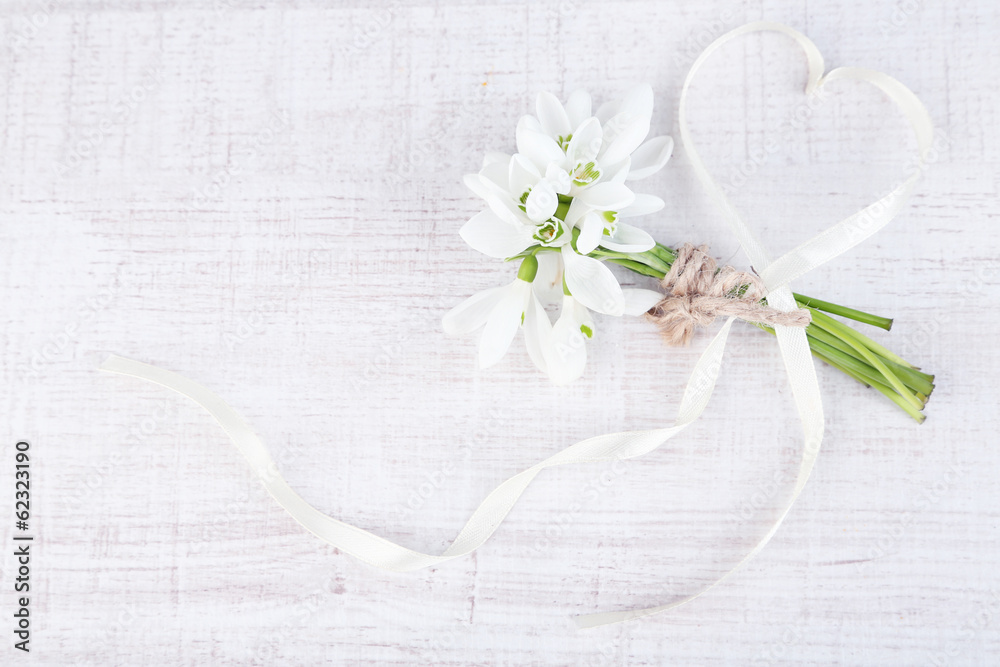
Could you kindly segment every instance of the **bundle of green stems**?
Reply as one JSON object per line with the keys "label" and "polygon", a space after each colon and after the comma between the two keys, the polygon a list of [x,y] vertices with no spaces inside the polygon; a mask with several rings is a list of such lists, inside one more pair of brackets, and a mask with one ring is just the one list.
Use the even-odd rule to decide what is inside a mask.
{"label": "bundle of green stems", "polygon": [[[865,386],[873,388],[888,398],[919,423],[924,422],[925,416],[922,411],[934,388],[934,376],[926,373],[853,327],[831,316],[835,315],[853,321],[880,328],[889,331],[893,320],[800,294],[793,293],[798,307],[810,310],[811,322],[805,329],[812,354]],[[662,280],[669,271],[677,256],[675,250],[658,243],[651,249],[641,253],[621,253],[598,248],[588,256],[622,266],[636,273]],[[554,249],[540,246],[534,246],[510,260]],[[774,335],[774,329],[763,324],[754,325]],[[574,229],[574,247],[579,230]]]}
{"label": "bundle of green stems", "polygon": [[[923,423],[925,416],[922,411],[934,388],[934,376],[928,374],[854,328],[830,315],[888,330],[892,327],[892,319],[875,315],[796,293],[794,297],[799,307],[810,310],[812,320],[805,331],[813,355],[857,381],[882,393],[918,422]],[[617,253],[598,248],[590,256],[620,265],[641,275],[662,279],[670,269],[676,257],[675,250],[658,243],[654,248],[642,253]],[[774,335],[774,328],[758,324],[759,328]]]}

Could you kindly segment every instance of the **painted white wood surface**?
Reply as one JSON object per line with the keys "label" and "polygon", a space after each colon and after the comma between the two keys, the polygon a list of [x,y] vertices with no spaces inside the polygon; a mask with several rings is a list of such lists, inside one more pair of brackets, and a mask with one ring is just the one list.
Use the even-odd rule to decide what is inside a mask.
{"label": "painted white wood surface", "polygon": [[[39,0],[0,5],[0,153],[3,457],[0,663],[52,665],[472,665],[996,664],[1000,659],[1000,499],[997,399],[997,192],[999,7],[993,2],[766,2],[320,3]],[[694,54],[723,30],[760,17],[785,22],[811,35],[832,65],[861,65],[897,76],[921,97],[947,140],[906,212],[877,238],[795,284],[799,291],[897,317],[894,331],[877,337],[938,375],[927,423],[918,427],[882,398],[821,366],[829,435],[809,487],[772,543],[744,572],[688,607],[645,621],[579,633],[569,615],[658,604],[689,593],[732,566],[766,528],[791,485],[799,454],[798,430],[774,340],[746,326],[737,331],[710,413],[682,437],[617,474],[602,466],[547,472],[480,552],[433,570],[401,575],[374,570],[316,541],[259,489],[247,466],[207,414],[164,389],[95,371],[110,351],[173,369],[213,388],[246,416],[270,445],[291,486],[322,510],[417,549],[442,550],[485,494],[504,477],[590,434],[667,425],[708,332],[689,349],[669,350],[646,322],[601,319],[584,380],[561,390],[536,375],[519,342],[499,368],[475,370],[475,338],[448,341],[439,330],[440,315],[470,292],[510,279],[511,269],[466,249],[456,230],[480,205],[460,182],[488,149],[512,149],[514,124],[545,88],[563,95],[582,85],[604,100],[647,80],[658,94],[653,131],[675,133],[678,90]],[[801,112],[804,63],[791,41],[752,37],[716,57],[694,92],[691,116],[703,153],[724,181],[772,139],[780,146],[735,193],[737,202],[777,253],[885,192],[904,171],[915,145],[890,102],[866,87],[839,84],[811,114]],[[707,242],[721,259],[740,263],[735,244],[697,187],[681,146],[670,166],[643,186],[669,203],[644,226],[666,243]],[[32,441],[35,545],[32,654],[12,650],[13,443]]]}

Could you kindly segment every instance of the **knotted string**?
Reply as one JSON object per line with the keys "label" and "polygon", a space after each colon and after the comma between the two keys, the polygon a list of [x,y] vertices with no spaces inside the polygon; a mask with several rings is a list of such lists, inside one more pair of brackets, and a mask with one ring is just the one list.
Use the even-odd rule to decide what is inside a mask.
{"label": "knotted string", "polygon": [[710,256],[706,245],[696,247],[688,243],[677,250],[676,259],[660,284],[667,295],[646,316],[658,326],[669,346],[688,345],[696,326],[707,327],[718,317],[734,317],[749,322],[772,326],[805,327],[812,321],[808,310],[802,309],[783,311],[768,306],[762,302],[766,295],[766,287],[756,275],[727,266],[718,270],[716,260]]}

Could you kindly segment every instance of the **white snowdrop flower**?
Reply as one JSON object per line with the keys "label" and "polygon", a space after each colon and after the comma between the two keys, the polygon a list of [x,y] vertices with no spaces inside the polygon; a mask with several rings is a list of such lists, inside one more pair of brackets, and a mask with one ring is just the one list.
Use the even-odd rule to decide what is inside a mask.
{"label": "white snowdrop flower", "polygon": [[[555,384],[562,385],[569,384],[582,376],[587,360],[586,344],[594,335],[595,327],[589,310],[580,301],[570,294],[564,294],[561,315],[552,328],[549,347],[546,351],[549,377]],[[623,314],[637,316],[641,315],[649,310],[663,298],[662,294],[653,290],[639,289],[624,289],[623,294],[625,304]]]}
{"label": "white snowdrop flower", "polygon": [[[490,210],[476,217],[462,235],[474,248],[494,257],[515,255],[534,245],[560,247],[573,242],[572,228],[580,228],[576,246],[581,254],[589,254],[599,247],[621,252],[642,252],[654,246],[652,236],[619,219],[641,215],[660,209],[663,201],[648,195],[635,195],[625,182],[654,174],[668,161],[674,143],[664,135],[646,141],[653,107],[651,87],[643,85],[631,90],[621,102],[603,106],[597,116],[591,115],[590,95],[583,90],[572,93],[564,106],[552,93],[539,93],[536,104],[536,116],[522,116],[516,128],[517,154],[488,153],[480,173],[466,176],[466,185],[485,200]],[[503,222],[514,230],[500,229]]]}
{"label": "white snowdrop flower", "polygon": [[[585,340],[593,334],[592,311],[614,316],[645,312],[659,299],[659,293],[646,290],[623,290],[604,260],[625,258],[652,250],[656,244],[649,234],[630,223],[633,218],[660,210],[665,204],[659,197],[633,192],[629,183],[657,172],[668,161],[674,144],[668,136],[647,139],[653,107],[652,87],[644,84],[631,89],[621,101],[607,104],[593,113],[590,94],[578,89],[564,103],[548,92],[537,95],[535,114],[521,117],[515,130],[516,154],[492,152],[485,156],[480,172],[465,176],[466,185],[486,202],[486,208],[471,218],[459,233],[471,247],[491,257],[504,259],[525,258],[518,279],[507,286],[479,292],[444,317],[445,332],[462,333],[483,327],[479,356],[481,367],[491,366],[504,356],[519,327],[524,328],[528,351],[536,365],[560,385],[581,376],[586,362]],[[561,298],[547,293],[562,288],[562,315],[553,327],[537,295]],[[545,278],[531,288],[540,261]]]}
{"label": "white snowdrop flower", "polygon": [[483,327],[479,347],[479,368],[487,368],[499,362],[507,352],[519,328],[523,328],[529,356],[543,373],[548,372],[545,350],[548,346],[551,333],[551,322],[532,288],[538,264],[534,256],[530,256],[523,262],[516,279],[506,286],[490,288],[470,297],[447,313],[442,320],[443,329],[447,335],[463,335]]}

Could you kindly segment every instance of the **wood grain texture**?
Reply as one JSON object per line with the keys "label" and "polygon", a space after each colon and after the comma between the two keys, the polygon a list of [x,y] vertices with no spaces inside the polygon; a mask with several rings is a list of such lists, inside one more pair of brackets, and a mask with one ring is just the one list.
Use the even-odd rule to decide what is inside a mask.
{"label": "wood grain texture", "polygon": [[[680,2],[317,2],[25,1],[0,4],[0,213],[2,457],[0,663],[51,665],[828,665],[992,665],[1000,659],[1000,455],[997,444],[998,217],[1000,6],[987,0],[960,3],[780,0]],[[766,529],[791,486],[801,443],[774,340],[746,326],[736,330],[720,385],[706,415],[682,437],[618,473],[598,465],[544,473],[491,541],[472,556],[410,575],[379,572],[319,543],[275,505],[208,414],[157,387],[95,371],[109,351],[179,371],[222,395],[257,427],[291,486],[320,509],[416,549],[441,550],[492,486],[511,474],[590,434],[667,425],[708,333],[687,349],[667,350],[645,321],[600,318],[586,377],[569,388],[552,387],[536,373],[519,343],[497,369],[475,370],[475,339],[444,339],[439,317],[468,293],[510,279],[511,269],[465,248],[456,230],[480,206],[460,183],[488,149],[512,149],[514,125],[540,90],[590,89],[599,100],[615,97],[636,81],[651,81],[657,96],[654,132],[676,134],[676,103],[686,68],[707,41],[733,26],[763,18],[787,23],[813,37],[831,66],[858,65],[888,72],[919,94],[946,140],[904,214],[876,238],[795,284],[798,291],[897,318],[893,332],[876,337],[938,375],[925,426],[825,366],[820,368],[829,433],[816,472],[772,544],[742,573],[690,606],[641,622],[577,633],[569,615],[658,604],[689,593],[731,567]],[[863,85],[838,84],[818,108],[802,113],[804,62],[788,39],[751,36],[717,55],[691,94],[693,131],[708,162],[776,254],[877,197],[900,177],[915,147],[892,104]],[[723,261],[742,262],[720,218],[702,195],[681,146],[667,169],[641,185],[669,203],[643,225],[666,243],[707,242]],[[13,442],[33,443],[36,546],[31,655],[11,649]],[[737,169],[757,157],[745,181]]]}

